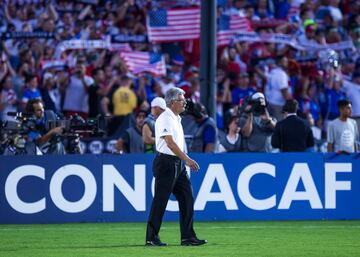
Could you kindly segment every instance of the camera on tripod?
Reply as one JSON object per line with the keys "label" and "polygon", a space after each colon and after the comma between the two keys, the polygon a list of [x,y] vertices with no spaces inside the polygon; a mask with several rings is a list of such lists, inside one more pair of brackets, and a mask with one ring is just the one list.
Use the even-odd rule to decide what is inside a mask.
{"label": "camera on tripod", "polygon": [[50,120],[46,122],[46,130],[48,131],[56,127],[63,127],[63,133],[55,139],[59,141],[62,141],[65,147],[67,153],[81,153],[80,144],[80,135],[102,136],[106,133],[104,129],[106,125],[105,117],[104,119],[102,115],[95,118],[86,120],[77,114],[73,114],[69,119]]}
{"label": "camera on tripod", "polygon": [[63,127],[64,129],[63,135],[70,134],[77,134],[88,133],[97,136],[102,135],[105,133],[103,129],[105,125],[104,120],[102,116],[99,116],[95,118],[85,120],[80,116],[78,114],[74,114],[68,119],[66,119],[50,120],[46,122],[46,130],[50,130],[56,127]]}

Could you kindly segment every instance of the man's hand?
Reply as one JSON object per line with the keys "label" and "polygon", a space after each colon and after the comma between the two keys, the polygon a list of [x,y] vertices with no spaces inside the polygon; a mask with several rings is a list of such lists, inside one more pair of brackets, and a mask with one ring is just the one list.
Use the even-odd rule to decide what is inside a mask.
{"label": "man's hand", "polygon": [[198,171],[200,168],[199,164],[194,160],[190,158],[189,157],[186,161],[186,165],[189,166],[191,171]]}
{"label": "man's hand", "polygon": [[58,135],[62,134],[64,127],[62,126],[58,127],[56,127],[50,130],[51,134],[54,135]]}

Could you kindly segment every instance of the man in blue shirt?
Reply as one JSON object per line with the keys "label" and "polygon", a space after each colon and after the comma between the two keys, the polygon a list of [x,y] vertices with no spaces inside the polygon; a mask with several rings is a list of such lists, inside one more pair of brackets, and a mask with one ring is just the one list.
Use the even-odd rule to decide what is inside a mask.
{"label": "man in blue shirt", "polygon": [[64,154],[65,152],[64,147],[62,143],[57,136],[62,134],[64,127],[62,126],[55,127],[49,130],[47,128],[47,122],[52,121],[56,121],[56,114],[52,111],[44,111],[44,109],[42,101],[38,99],[32,99],[27,102],[25,111],[29,114],[33,114],[35,119],[36,127],[35,125],[36,130],[29,133],[29,138],[36,143],[43,152],[49,154]]}

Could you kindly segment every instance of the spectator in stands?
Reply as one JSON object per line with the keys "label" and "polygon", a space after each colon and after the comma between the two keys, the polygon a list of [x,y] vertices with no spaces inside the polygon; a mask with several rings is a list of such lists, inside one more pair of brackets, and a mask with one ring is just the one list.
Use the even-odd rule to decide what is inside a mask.
{"label": "spectator in stands", "polygon": [[262,19],[269,18],[273,18],[274,14],[271,9],[271,5],[270,7],[268,3],[271,2],[272,4],[272,1],[270,0],[259,0],[257,1],[256,2],[255,15],[261,18]]}
{"label": "spectator in stands", "polygon": [[345,79],[342,80],[342,84],[348,98],[351,101],[352,105],[352,117],[356,122],[358,126],[358,129],[360,129],[360,69],[354,71],[351,82]]}
{"label": "spectator in stands", "polygon": [[124,133],[117,141],[115,148],[120,154],[127,153],[144,153],[144,142],[142,136],[141,130],[144,123],[145,117],[146,119],[147,114],[146,112],[141,110],[141,111],[137,112],[136,115],[136,119],[135,126],[132,126],[125,131]]}
{"label": "spectator in stands", "polygon": [[[199,45],[200,39],[190,40],[183,43],[175,42],[160,43],[154,42],[114,42],[117,36],[131,37],[148,34],[145,16],[152,9],[171,9],[175,2],[178,8],[198,5],[201,1],[188,0],[180,1],[142,1],[124,0],[122,1],[98,1],[97,5],[76,1],[3,1],[3,8],[0,8],[0,32],[3,36],[2,45],[2,57],[7,55],[8,69],[5,73],[0,62],[0,79],[10,75],[17,98],[21,100],[24,92],[25,81],[29,74],[33,74],[38,78],[42,78],[47,72],[51,73],[62,95],[60,111],[67,113],[73,109],[85,117],[88,112],[93,116],[100,112],[107,114],[113,114],[113,94],[119,87],[121,76],[126,75],[135,81],[135,85],[132,89],[137,97],[136,108],[148,105],[157,96],[161,97],[171,87],[182,87],[186,92],[186,98],[190,98],[195,102],[199,102],[198,82],[190,79],[187,73],[190,67],[199,67]],[[354,77],[351,82],[344,81],[345,75],[351,76],[355,69],[355,60],[359,57],[360,43],[360,6],[359,1],[329,1],[278,1],[270,0],[252,1],[237,0],[235,1],[218,1],[218,15],[235,15],[246,18],[250,21],[246,26],[249,31],[253,29],[259,33],[286,33],[282,43],[252,42],[246,40],[238,41],[229,34],[229,43],[225,47],[218,47],[218,56],[222,56],[217,65],[217,70],[225,71],[219,82],[216,111],[218,128],[224,129],[224,113],[238,103],[238,95],[232,99],[231,90],[239,85],[235,82],[238,75],[248,71],[251,76],[249,84],[260,92],[264,92],[269,103],[269,112],[278,119],[282,119],[281,108],[285,101],[293,96],[300,102],[304,111],[311,111],[317,126],[321,126],[315,101],[319,99],[322,117],[329,120],[339,116],[336,100],[348,97],[353,103],[353,116],[358,117],[357,104],[358,100]],[[119,51],[167,52],[168,74],[162,78],[154,76],[143,76],[131,71],[120,57]],[[316,58],[321,50],[341,40],[343,41],[336,45],[340,60],[347,59],[349,69],[343,69],[343,74],[337,78],[339,83],[329,83],[329,71],[326,67],[327,58]],[[95,87],[88,85],[84,87],[78,78],[78,88],[70,89],[73,79],[65,72],[55,72],[59,63],[72,71],[81,58],[86,65],[86,75],[101,74],[94,70],[99,69],[104,71],[105,79],[104,83],[95,77]],[[298,65],[311,67],[311,71],[305,69],[292,75],[291,68],[280,64],[274,68],[273,61],[274,56],[284,54],[289,58],[295,58]],[[124,116],[116,116],[112,120],[120,118],[118,123],[112,123],[115,130],[129,126],[128,122],[121,122]],[[39,86],[47,110],[48,100],[42,82]],[[288,38],[298,39],[298,43],[290,47],[285,43]],[[317,45],[300,50],[296,47],[308,43]],[[309,99],[300,93],[302,89],[309,92]],[[99,40],[96,49],[92,49],[94,39]],[[95,102],[97,97],[101,98],[101,109]],[[305,76],[308,81],[308,87],[302,83]],[[274,14],[282,20],[271,19]],[[253,75],[254,69],[263,71]],[[78,39],[75,43],[64,40]],[[98,94],[97,86],[101,86],[100,95]],[[33,32],[51,32],[33,34]],[[111,38],[109,43],[105,38]],[[231,24],[235,20],[231,17]],[[70,49],[73,45],[77,49]]]}
{"label": "spectator in stands", "polygon": [[100,103],[102,95],[106,92],[103,92],[106,90],[105,79],[104,71],[100,68],[95,68],[92,72],[92,76],[94,80],[94,83],[90,86],[88,90],[89,98],[89,117],[96,117],[101,112]]}
{"label": "spectator in stands", "polygon": [[26,105],[29,100],[34,99],[42,99],[40,91],[38,87],[38,80],[36,76],[32,74],[29,74],[26,78],[25,83],[26,81],[26,88],[24,91],[22,99],[22,105],[24,109]]}
{"label": "spectator in stands", "polygon": [[69,117],[76,113],[85,119],[88,117],[89,108],[88,99],[88,92],[89,88],[93,83],[93,78],[86,75],[86,66],[82,63],[78,63],[75,68],[75,69],[65,85],[65,94],[63,110],[64,110],[66,117]]}
{"label": "spectator in stands", "polygon": [[135,80],[135,85],[134,90],[136,93],[140,102],[146,101],[149,103],[156,97],[156,93],[152,89],[156,86],[155,84],[159,83],[153,78],[152,74],[148,73],[144,73],[139,75],[138,79]]}
{"label": "spectator in stands", "polygon": [[166,103],[164,99],[160,97],[155,97],[151,102],[151,111],[144,121],[144,124],[142,128],[142,134],[143,140],[145,144],[145,153],[154,153],[155,151],[155,122],[157,118],[166,108]]}
{"label": "spectator in stands", "polygon": [[239,118],[238,116],[231,113],[225,120],[226,126],[225,133],[223,132],[219,132],[219,148],[218,152],[240,152],[242,149],[242,144],[241,146],[242,141],[240,131],[239,122]]}
{"label": "spectator in stands", "polygon": [[174,82],[175,80],[174,75],[173,73],[168,71],[166,75],[162,77],[162,78],[159,82],[161,89],[162,95],[165,95],[168,90],[175,87],[175,83]]}
{"label": "spectator in stands", "polygon": [[334,68],[330,68],[329,77],[327,83],[325,84],[326,108],[327,112],[324,118],[324,125],[326,130],[329,122],[335,119],[339,116],[339,109],[336,103],[340,100],[346,99],[346,96],[342,88],[342,82],[341,84],[342,77],[339,71],[335,70]]}
{"label": "spectator in stands", "polygon": [[286,56],[279,56],[277,59],[277,67],[271,70],[267,78],[267,83],[265,89],[265,95],[267,100],[269,112],[274,118],[279,121],[283,118],[282,113],[282,106],[284,105],[285,101],[290,99],[292,94],[290,90],[289,83],[289,76],[287,72],[288,60]]}
{"label": "spectator in stands", "polygon": [[251,96],[249,103],[244,103],[244,111],[240,115],[240,119],[239,126],[241,130],[243,151],[248,152],[271,152],[271,137],[275,127],[276,121],[273,117],[270,116],[266,106],[266,102],[265,97],[262,93],[258,92]]}
{"label": "spectator in stands", "polygon": [[55,80],[53,74],[49,72],[46,72],[43,77],[43,80],[40,87],[40,92],[43,100],[44,106],[45,109],[54,111],[55,113],[59,113],[61,110],[60,103],[61,105],[61,96]]}
{"label": "spectator in stands", "polygon": [[329,124],[327,136],[328,146],[328,152],[346,153],[350,153],[357,152],[359,148],[357,144],[359,140],[359,131],[355,120],[350,118],[352,114],[352,109],[351,102],[347,100],[338,100],[338,107],[340,112],[340,116]]}
{"label": "spectator in stands", "polygon": [[120,87],[115,91],[112,97],[112,101],[114,108],[114,115],[122,116],[126,116],[134,111],[137,105],[137,99],[135,94],[131,88],[132,82],[131,78],[127,76],[123,76],[121,79],[120,83]]}
{"label": "spectator in stands", "polygon": [[240,73],[239,77],[238,77],[235,85],[237,86],[231,90],[233,91],[231,92],[232,96],[232,103],[233,105],[237,105],[239,104],[241,99],[245,99],[245,98],[250,96],[254,94],[256,91],[255,89],[250,87],[249,82],[249,74],[246,72],[242,72],[244,73]]}
{"label": "spectator in stands", "polygon": [[298,102],[294,99],[290,100],[287,100],[283,108],[283,111],[286,118],[276,124],[274,132],[271,141],[271,143],[274,148],[278,148],[282,152],[303,152],[314,146],[314,139],[312,131],[309,125],[305,120],[297,116],[298,106]]}
{"label": "spectator in stands", "polygon": [[3,88],[0,92],[0,120],[10,120],[14,121],[15,120],[11,117],[7,115],[7,112],[16,112],[17,110],[17,106],[18,100],[15,90],[14,92],[12,81],[10,76],[6,76],[2,81],[0,88]]}

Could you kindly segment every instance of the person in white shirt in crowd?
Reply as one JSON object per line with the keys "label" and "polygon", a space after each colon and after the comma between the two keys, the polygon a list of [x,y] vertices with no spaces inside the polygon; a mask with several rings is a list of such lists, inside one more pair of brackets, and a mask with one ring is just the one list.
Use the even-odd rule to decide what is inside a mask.
{"label": "person in white shirt in crowd", "polygon": [[84,119],[88,118],[89,107],[88,100],[88,89],[94,82],[93,78],[85,74],[86,67],[83,63],[78,63],[75,68],[73,75],[70,77],[68,82],[65,88],[65,96],[63,110],[66,116],[69,117],[75,113],[77,113]]}
{"label": "person in white shirt in crowd", "polygon": [[340,116],[329,124],[327,135],[328,147],[327,145],[328,152],[346,153],[350,153],[357,152],[359,148],[356,141],[359,141],[359,131],[355,120],[351,119],[352,111],[352,106],[350,101],[346,100],[338,100],[338,107],[340,112]]}
{"label": "person in white shirt in crowd", "polygon": [[286,101],[292,98],[291,88],[289,86],[289,75],[287,74],[288,62],[288,58],[285,56],[281,56],[277,58],[277,67],[271,70],[271,71],[267,77],[267,81],[265,89],[265,96],[267,100],[269,113],[278,121],[282,120],[283,118],[282,108]]}
{"label": "person in white shirt in crowd", "polygon": [[354,72],[352,76],[352,81],[347,80],[343,79],[342,82],[343,87],[345,90],[347,96],[352,103],[352,118],[356,121],[358,128],[359,131],[360,129],[360,69]]}
{"label": "person in white shirt in crowd", "polygon": [[11,76],[7,76],[4,80],[0,85],[0,87],[2,83],[2,91],[0,91],[0,120],[5,121],[15,121],[14,117],[11,117],[6,114],[9,112],[16,112],[17,110],[17,106],[18,100],[15,90],[14,92]]}

